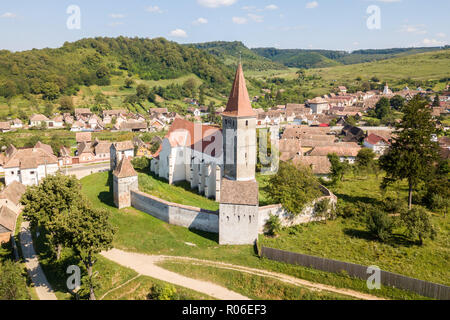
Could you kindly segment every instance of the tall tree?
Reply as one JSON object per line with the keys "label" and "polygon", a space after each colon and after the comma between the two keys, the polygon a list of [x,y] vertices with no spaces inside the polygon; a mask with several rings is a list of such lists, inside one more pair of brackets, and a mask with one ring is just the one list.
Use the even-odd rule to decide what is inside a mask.
{"label": "tall tree", "polygon": [[87,270],[87,285],[89,288],[89,300],[96,300],[94,290],[94,278],[93,267],[97,260],[95,255],[102,251],[111,249],[114,235],[116,230],[110,223],[110,213],[106,210],[93,209],[88,203],[84,202],[82,204],[68,209],[64,217],[65,235],[66,233],[65,244],[73,249]]}
{"label": "tall tree", "polygon": [[375,110],[377,117],[377,118],[381,120],[382,119],[389,115],[390,113],[391,112],[389,99],[385,97],[382,97],[378,102],[376,105]]}
{"label": "tall tree", "polygon": [[350,168],[350,164],[347,162],[341,162],[339,156],[335,153],[328,155],[328,158],[331,164],[331,175],[333,183],[335,184],[343,180],[345,174]]}
{"label": "tall tree", "polygon": [[430,109],[426,100],[417,95],[401,109],[404,114],[402,121],[396,125],[396,129],[394,140],[388,153],[380,158],[380,167],[388,173],[384,179],[383,187],[395,181],[407,179],[409,188],[409,208],[412,209],[412,196],[414,188],[430,174],[433,169],[433,165],[438,158],[438,144],[432,141],[432,135],[437,133],[436,122],[433,118]]}
{"label": "tall tree", "polygon": [[81,201],[81,185],[77,179],[73,176],[65,176],[60,174],[49,176],[42,180],[38,186],[29,187],[21,199],[21,203],[24,207],[23,212],[25,219],[29,221],[35,226],[41,226],[45,228],[46,232],[46,236],[58,259],[60,258],[61,251],[65,238],[63,219],[62,215],[67,213],[67,210]]}

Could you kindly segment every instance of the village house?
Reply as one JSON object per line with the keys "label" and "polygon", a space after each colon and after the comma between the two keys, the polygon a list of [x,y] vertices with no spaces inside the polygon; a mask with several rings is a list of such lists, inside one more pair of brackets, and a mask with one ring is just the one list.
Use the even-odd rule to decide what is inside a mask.
{"label": "village house", "polygon": [[36,185],[44,178],[49,175],[55,174],[59,169],[59,165],[58,158],[54,155],[50,146],[38,142],[34,148],[17,149],[11,145],[6,151],[6,159],[4,167],[5,175],[5,181],[6,187],[14,181],[20,182],[25,185]]}
{"label": "village house", "polygon": [[87,119],[91,117],[93,114],[89,108],[76,108],[74,112],[75,114],[75,118],[76,120],[80,120],[82,117]]}
{"label": "village house", "polygon": [[47,125],[47,128],[52,129],[56,129],[63,128],[64,126],[64,119],[62,115],[56,115],[50,120],[46,121]]}
{"label": "village house", "polygon": [[8,243],[15,230],[16,223],[17,217],[16,213],[7,207],[3,205],[0,209],[0,245],[4,243]]}
{"label": "village house", "polygon": [[353,164],[356,162],[356,158],[358,154],[361,149],[362,148],[355,143],[351,145],[346,144],[344,145],[337,143],[331,146],[317,147],[307,153],[307,156],[327,156],[334,153],[337,154],[341,162],[347,161],[348,163]]}
{"label": "village house", "polygon": [[366,138],[364,140],[364,147],[371,149],[375,152],[374,153],[380,156],[386,153],[387,150],[389,149],[390,145],[389,141],[382,137],[375,134],[371,134]]}
{"label": "village house", "polygon": [[155,118],[150,121],[150,131],[153,132],[159,132],[164,130],[165,128],[165,124],[160,120]]}
{"label": "village house", "polygon": [[114,170],[119,162],[125,157],[127,157],[134,158],[135,154],[134,149],[134,145],[132,141],[122,141],[124,142],[120,142],[112,143],[110,146],[110,164],[111,170]]}
{"label": "village house", "polygon": [[0,122],[0,132],[4,133],[6,132],[10,132],[12,130],[10,122],[6,121],[8,122]]}
{"label": "village house", "polygon": [[46,124],[49,120],[45,115],[39,114],[35,114],[30,117],[30,127],[37,127],[41,126],[45,123]]}
{"label": "village house", "polygon": [[22,209],[22,205],[20,204],[20,200],[22,196],[26,191],[26,187],[22,184],[16,181],[14,181],[3,189],[0,193],[0,207],[6,206],[11,210],[17,213]]}
{"label": "village house", "polygon": [[346,125],[342,130],[342,135],[344,136],[343,140],[346,142],[356,142],[358,143],[362,141],[365,137],[366,136],[363,130],[357,127],[349,125]]}
{"label": "village house", "polygon": [[318,97],[308,101],[307,103],[308,105],[311,109],[313,114],[320,114],[328,112],[330,109],[330,107],[328,101],[322,98]]}
{"label": "village house", "polygon": [[328,177],[331,172],[331,164],[327,156],[296,156],[292,161],[294,165],[301,165],[309,167],[316,176],[324,178],[328,178]]}
{"label": "village house", "polygon": [[118,131],[131,132],[146,132],[148,131],[148,127],[146,121],[140,121],[132,119],[120,123],[120,125],[116,124],[113,129]]}
{"label": "village house", "polygon": [[21,120],[17,118],[15,119],[11,122],[11,128],[15,129],[19,129],[23,128],[23,124],[22,120]]}

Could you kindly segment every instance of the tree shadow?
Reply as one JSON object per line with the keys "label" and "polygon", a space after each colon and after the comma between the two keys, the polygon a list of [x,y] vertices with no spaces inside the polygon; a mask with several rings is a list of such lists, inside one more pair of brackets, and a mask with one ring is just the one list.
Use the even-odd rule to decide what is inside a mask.
{"label": "tree shadow", "polygon": [[372,204],[375,205],[379,203],[379,200],[375,198],[370,197],[352,196],[345,194],[338,193],[334,193],[338,199],[342,199],[343,201],[355,204],[362,203]]}
{"label": "tree shadow", "polygon": [[385,241],[382,241],[368,231],[349,228],[344,228],[343,233],[352,238],[356,238],[365,240],[369,241],[373,241],[386,244],[395,247],[400,246],[407,247],[411,247],[418,244],[417,241],[412,241],[402,234],[397,233],[393,233],[390,239]]}

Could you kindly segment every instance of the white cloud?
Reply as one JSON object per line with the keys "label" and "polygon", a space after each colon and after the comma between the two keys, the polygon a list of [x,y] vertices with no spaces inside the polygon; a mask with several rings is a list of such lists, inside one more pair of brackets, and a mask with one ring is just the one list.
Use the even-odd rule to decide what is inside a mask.
{"label": "white cloud", "polygon": [[207,24],[208,22],[209,21],[205,18],[199,18],[192,23],[195,25]]}
{"label": "white cloud", "polygon": [[426,26],[422,25],[403,25],[401,29],[400,28],[400,32],[410,33],[419,34],[425,34],[428,32],[423,28]]}
{"label": "white cloud", "polygon": [[163,12],[160,8],[159,6],[148,6],[147,8],[146,6],[146,10],[147,12],[156,13],[163,13]]}
{"label": "white cloud", "polygon": [[16,14],[9,12],[7,12],[3,14],[0,16],[0,18],[16,18],[17,16]]}
{"label": "white cloud", "polygon": [[441,38],[445,38],[446,36],[446,34],[441,32],[439,33],[436,34],[436,35]]}
{"label": "white cloud", "polygon": [[114,22],[109,24],[108,25],[108,26],[113,27],[120,26],[118,25],[122,25],[125,23],[121,22]]}
{"label": "white cloud", "polygon": [[242,17],[233,17],[232,19],[233,23],[238,24],[245,24],[249,21],[246,18]]}
{"label": "white cloud", "polygon": [[315,8],[319,6],[319,3],[316,1],[311,1],[313,2],[309,2],[306,4],[306,8],[311,9]]}
{"label": "white cloud", "polygon": [[431,39],[425,38],[422,43],[427,46],[443,46],[445,43],[441,41],[439,41],[435,39]]}
{"label": "white cloud", "polygon": [[181,29],[176,29],[170,32],[170,36],[175,37],[182,38],[186,38],[187,36],[187,35],[186,31],[185,31]]}
{"label": "white cloud", "polygon": [[224,6],[229,6],[234,4],[238,0],[197,0],[198,4],[205,7],[212,8],[216,8]]}
{"label": "white cloud", "polygon": [[110,17],[114,19],[121,19],[125,17],[125,15],[123,14],[116,14],[112,13],[114,14],[110,14]]}
{"label": "white cloud", "polygon": [[377,0],[378,2],[391,3],[400,2],[403,0]]}
{"label": "white cloud", "polygon": [[248,14],[248,17],[255,22],[260,23],[264,22],[264,17],[259,15],[253,14]]}
{"label": "white cloud", "polygon": [[278,8],[278,6],[274,4],[273,4],[266,6],[265,9],[268,10],[277,10]]}
{"label": "white cloud", "polygon": [[249,11],[253,11],[257,9],[255,6],[245,6],[241,8],[243,9],[241,10]]}

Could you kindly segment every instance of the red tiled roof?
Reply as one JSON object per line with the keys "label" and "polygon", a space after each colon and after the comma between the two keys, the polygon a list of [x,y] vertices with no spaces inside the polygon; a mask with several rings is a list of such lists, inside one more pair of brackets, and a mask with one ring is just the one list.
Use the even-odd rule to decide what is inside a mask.
{"label": "red tiled roof", "polygon": [[372,145],[375,145],[379,143],[380,141],[384,141],[385,143],[389,143],[386,139],[382,137],[375,134],[371,134],[364,140],[368,143]]}

